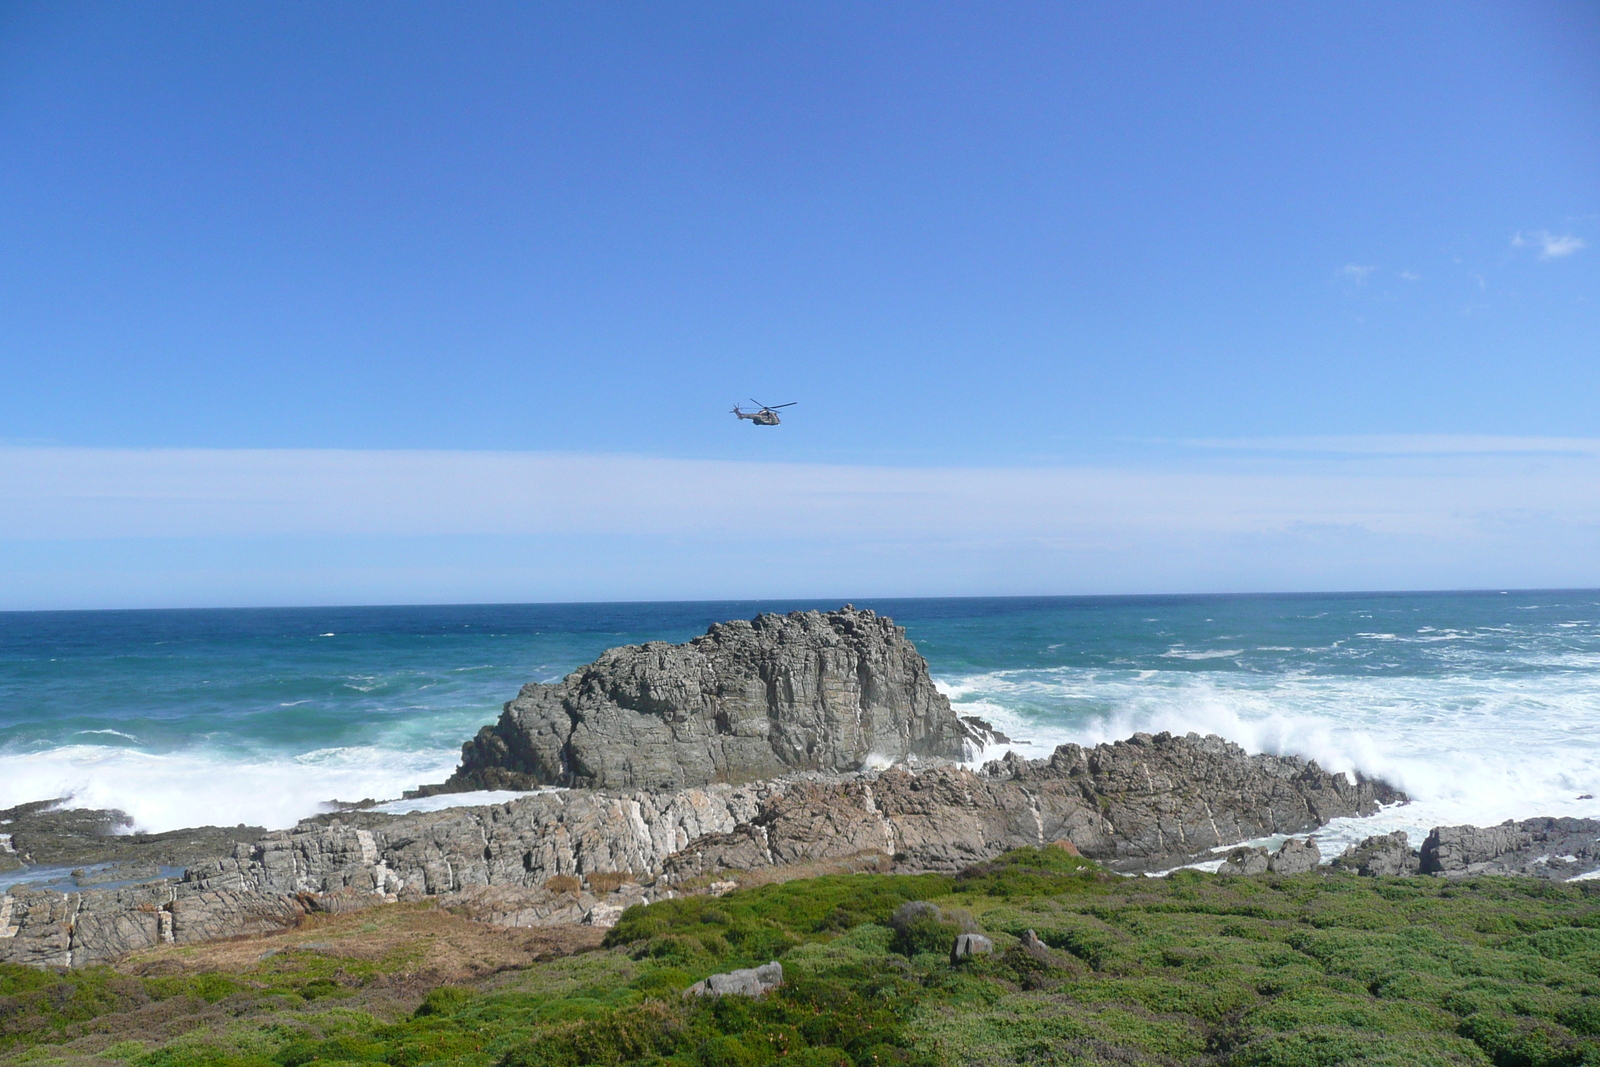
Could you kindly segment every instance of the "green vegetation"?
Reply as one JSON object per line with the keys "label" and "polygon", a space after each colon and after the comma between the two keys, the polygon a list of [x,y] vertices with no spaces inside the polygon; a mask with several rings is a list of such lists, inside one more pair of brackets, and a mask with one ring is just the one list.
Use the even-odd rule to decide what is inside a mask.
{"label": "green vegetation", "polygon": [[[588,1064],[728,1065],[1213,1064],[1239,1067],[1488,1064],[1510,1067],[1600,1066],[1600,882],[1557,885],[1526,879],[1367,879],[1344,874],[1223,878],[1184,872],[1167,879],[1123,879],[1054,849],[1018,851],[955,876],[845,875],[761,886],[718,898],[688,897],[628,911],[600,948],[459,985],[383,1000],[408,964],[395,955],[364,961],[338,958],[336,942],[312,960],[286,951],[226,974],[133,978],[103,967],[63,975],[0,967],[0,1061],[47,1063],[91,1060],[135,1067],[293,1067],[382,1064],[392,1067],[564,1067]],[[684,998],[681,991],[706,975],[777,958],[784,964],[786,984],[762,1000]],[[975,923],[996,941],[995,955],[951,966],[947,939]],[[1031,928],[1048,948],[1024,949],[1020,939]]]}

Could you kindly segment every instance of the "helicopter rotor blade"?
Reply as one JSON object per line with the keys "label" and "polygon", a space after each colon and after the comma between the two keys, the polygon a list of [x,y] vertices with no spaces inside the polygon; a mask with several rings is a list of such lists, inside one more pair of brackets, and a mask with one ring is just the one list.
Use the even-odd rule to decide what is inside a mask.
{"label": "helicopter rotor blade", "polygon": [[790,402],[788,403],[782,404],[769,407],[768,410],[774,410],[788,407],[789,406],[794,406],[799,402]]}

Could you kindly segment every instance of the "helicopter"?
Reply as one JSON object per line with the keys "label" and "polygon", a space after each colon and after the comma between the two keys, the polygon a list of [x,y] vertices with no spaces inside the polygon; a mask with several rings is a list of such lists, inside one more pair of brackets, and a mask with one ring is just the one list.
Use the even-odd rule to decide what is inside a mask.
{"label": "helicopter", "polygon": [[753,425],[762,426],[774,426],[779,425],[781,421],[776,411],[789,406],[794,406],[799,402],[793,402],[772,406],[766,405],[752,398],[751,402],[759,406],[759,410],[752,413],[743,412],[737,404],[731,411],[741,420],[747,419],[752,421]]}

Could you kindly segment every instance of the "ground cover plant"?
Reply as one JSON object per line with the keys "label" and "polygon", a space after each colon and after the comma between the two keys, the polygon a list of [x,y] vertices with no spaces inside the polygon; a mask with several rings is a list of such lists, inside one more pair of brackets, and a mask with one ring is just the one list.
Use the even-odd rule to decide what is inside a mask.
{"label": "ground cover plant", "polygon": [[[1257,1067],[1351,1064],[1493,1064],[1509,1067],[1600,1065],[1600,882],[1554,884],[1528,879],[1362,878],[1346,874],[1221,878],[1187,871],[1166,879],[1122,879],[1055,848],[1021,850],[956,875],[842,875],[763,885],[719,897],[691,896],[630,910],[597,948],[539,962],[512,960],[493,972],[438,985],[413,943],[399,937],[357,954],[362,917],[315,935],[316,951],[239,951],[219,970],[157,974],[98,968],[63,974],[0,967],[0,1062],[119,1064],[128,1067],[297,1067],[379,1063],[399,1067],[563,1067],[587,1064],[727,1065],[1008,1064],[1209,1064]],[[683,990],[708,974],[775,960],[783,964],[786,983],[763,999],[684,997]],[[952,964],[947,946],[954,933],[976,926],[995,940],[995,954]]]}

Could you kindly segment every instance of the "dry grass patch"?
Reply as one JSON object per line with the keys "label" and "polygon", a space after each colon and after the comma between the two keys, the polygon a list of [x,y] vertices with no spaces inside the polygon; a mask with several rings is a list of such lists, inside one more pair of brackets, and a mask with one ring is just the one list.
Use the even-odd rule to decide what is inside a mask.
{"label": "dry grass patch", "polygon": [[425,984],[466,980],[597,947],[605,931],[583,925],[509,929],[476,921],[426,903],[385,905],[354,913],[308,915],[296,929],[284,933],[194,945],[165,946],[133,954],[116,965],[121,972],[137,976],[178,975],[220,971],[275,980],[291,974],[338,974],[378,984],[416,980]]}
{"label": "dry grass patch", "polygon": [[891,856],[879,851],[865,851],[849,856],[783,866],[766,867],[753,870],[731,869],[698,876],[673,885],[674,889],[683,894],[705,893],[715,885],[726,887],[731,882],[738,888],[749,888],[798,880],[845,874],[890,874],[896,866]]}
{"label": "dry grass patch", "polygon": [[615,871],[613,872],[592,872],[587,875],[588,885],[593,892],[600,893],[612,893],[624,885],[636,882],[638,877],[631,871]]}

